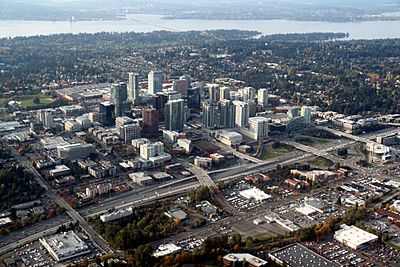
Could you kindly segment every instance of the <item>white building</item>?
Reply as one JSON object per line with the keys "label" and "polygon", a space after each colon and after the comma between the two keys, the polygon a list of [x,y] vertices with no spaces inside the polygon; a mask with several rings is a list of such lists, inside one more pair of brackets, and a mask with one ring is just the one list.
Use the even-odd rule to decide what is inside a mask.
{"label": "white building", "polygon": [[310,124],[311,122],[311,107],[306,106],[302,106],[301,111],[301,115],[304,119],[305,123]]}
{"label": "white building", "polygon": [[258,99],[258,105],[263,107],[265,110],[268,106],[268,89],[264,88],[260,88],[257,93]]}
{"label": "white building", "polygon": [[57,146],[57,151],[58,157],[66,159],[74,160],[76,159],[85,158],[92,154],[96,152],[95,147],[91,144],[87,144],[77,143],[75,144],[71,144],[59,146]]}
{"label": "white building", "polygon": [[177,141],[178,145],[184,149],[186,153],[190,153],[192,148],[191,144],[191,140],[187,139],[178,139]]}
{"label": "white building", "polygon": [[140,157],[141,157],[148,160],[149,159],[152,157],[154,157],[163,153],[164,149],[164,144],[161,142],[151,143],[153,144],[147,143],[140,146]]}
{"label": "white building", "polygon": [[122,209],[106,214],[100,216],[100,220],[103,222],[108,222],[120,219],[121,218],[127,217],[133,214],[133,210],[131,206],[130,208]]}
{"label": "white building", "polygon": [[239,194],[243,197],[247,199],[254,199],[255,201],[262,202],[271,198],[271,196],[267,194],[263,191],[257,188],[254,187],[249,189],[241,191],[240,192]]}
{"label": "white building", "polygon": [[212,166],[212,160],[211,158],[203,157],[196,156],[194,160],[194,165],[198,167],[203,167],[208,168]]}
{"label": "white building", "polygon": [[154,257],[162,257],[173,254],[174,253],[178,252],[182,249],[181,247],[171,243],[172,244],[164,244],[160,245],[157,249],[153,254]]}
{"label": "white building", "polygon": [[262,140],[268,137],[268,119],[264,117],[252,117],[250,118],[249,119],[249,128],[250,132],[253,136],[253,139],[258,140]]}
{"label": "white building", "polygon": [[241,101],[233,101],[233,103],[235,107],[235,125],[238,127],[246,127],[248,126],[249,114],[249,104],[245,102]]}
{"label": "white building", "polygon": [[82,129],[80,124],[78,122],[74,121],[66,121],[64,124],[64,131],[67,132],[71,133],[74,132],[80,131]]}
{"label": "white building", "polygon": [[163,75],[162,71],[158,70],[153,70],[155,71],[151,71],[148,75],[148,93],[152,95],[156,95],[157,92],[161,92],[162,91],[163,79]]}
{"label": "white building", "polygon": [[234,132],[223,132],[218,134],[218,139],[223,143],[229,146],[237,146],[241,144],[243,140],[243,138],[241,134]]}
{"label": "white building", "polygon": [[154,181],[151,177],[146,175],[142,172],[138,172],[134,173],[131,173],[128,175],[131,180],[135,183],[139,185],[144,186],[152,184]]}
{"label": "white building", "polygon": [[370,245],[374,243],[378,240],[378,236],[375,235],[361,229],[355,226],[350,226],[343,224],[340,230],[336,231],[334,235],[334,239],[342,243],[355,250],[361,250],[366,248]]}
{"label": "white building", "polygon": [[73,230],[68,232],[62,233],[46,237],[39,239],[40,242],[54,259],[59,262],[71,259],[79,256],[84,255],[90,252],[90,248],[86,244]]}
{"label": "white building", "polygon": [[86,188],[86,196],[90,198],[93,198],[97,196],[98,195],[100,195],[108,193],[112,190],[112,184],[110,183],[106,183],[102,184],[89,187]]}
{"label": "white building", "polygon": [[122,139],[125,144],[130,144],[132,140],[140,138],[140,126],[138,121],[125,116],[121,117],[117,117],[116,120],[116,126],[119,137]]}

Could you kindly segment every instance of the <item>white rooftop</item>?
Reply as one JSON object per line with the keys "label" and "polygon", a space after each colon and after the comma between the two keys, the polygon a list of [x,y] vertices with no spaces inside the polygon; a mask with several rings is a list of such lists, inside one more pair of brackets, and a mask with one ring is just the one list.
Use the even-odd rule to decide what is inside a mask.
{"label": "white rooftop", "polygon": [[260,201],[260,202],[268,199],[272,197],[263,191],[257,188],[254,187],[249,189],[241,191],[239,194],[247,199],[255,199],[256,201]]}
{"label": "white rooftop", "polygon": [[156,251],[153,254],[154,257],[161,257],[172,254],[173,253],[181,250],[182,249],[181,247],[174,244],[162,244],[164,245],[160,245]]}
{"label": "white rooftop", "polygon": [[350,226],[343,224],[340,230],[336,231],[334,235],[335,239],[341,242],[345,242],[351,247],[356,247],[361,246],[361,245],[378,239],[379,238],[375,235],[361,229],[355,226]]}

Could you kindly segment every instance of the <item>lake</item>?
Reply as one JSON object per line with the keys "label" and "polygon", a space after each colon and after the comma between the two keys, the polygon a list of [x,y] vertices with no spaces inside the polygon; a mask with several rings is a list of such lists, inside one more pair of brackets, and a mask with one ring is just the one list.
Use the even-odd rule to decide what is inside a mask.
{"label": "lake", "polygon": [[348,32],[351,39],[365,39],[400,38],[400,21],[375,21],[343,23],[306,21],[270,20],[260,20],[256,21],[252,20],[163,20],[161,15],[128,15],[127,20],[117,21],[77,21],[73,22],[67,21],[0,21],[0,37],[7,37],[45,35],[61,33],[79,33],[84,32],[88,33],[103,32],[125,32],[129,31],[142,32],[149,32],[157,30],[181,31],[194,30],[230,29],[249,30],[256,30],[264,34],[287,33],[333,32]]}

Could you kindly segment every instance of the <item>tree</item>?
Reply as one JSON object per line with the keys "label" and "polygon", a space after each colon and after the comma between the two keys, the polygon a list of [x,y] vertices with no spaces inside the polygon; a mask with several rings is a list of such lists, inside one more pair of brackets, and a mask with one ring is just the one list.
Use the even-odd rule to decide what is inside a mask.
{"label": "tree", "polygon": [[40,104],[40,97],[39,96],[35,96],[34,100],[33,98],[33,103],[37,105]]}

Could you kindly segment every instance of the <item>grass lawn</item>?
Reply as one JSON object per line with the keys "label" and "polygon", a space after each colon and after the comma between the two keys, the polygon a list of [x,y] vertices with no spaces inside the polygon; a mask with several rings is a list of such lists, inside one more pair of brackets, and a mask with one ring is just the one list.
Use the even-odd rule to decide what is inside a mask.
{"label": "grass lawn", "polygon": [[314,147],[318,145],[330,143],[329,142],[328,140],[318,139],[301,138],[294,140],[299,143],[307,146]]}
{"label": "grass lawn", "polygon": [[[14,96],[16,97],[6,98],[0,98],[0,105],[4,105],[6,103],[10,101],[16,101],[21,102],[21,106],[26,108],[33,107],[42,106],[50,104],[55,101],[52,98],[45,95],[38,94],[38,95]],[[36,104],[32,101],[34,100],[36,96],[38,96],[40,99],[40,103]]]}
{"label": "grass lawn", "polygon": [[271,144],[269,144],[265,151],[263,153],[260,158],[263,160],[267,160],[281,156],[292,151],[293,151],[294,148],[290,146],[283,144],[278,144],[280,145],[276,148],[272,148]]}
{"label": "grass lawn", "polygon": [[194,142],[194,145],[201,149],[205,151],[215,151],[221,149],[210,141],[201,140],[203,141],[198,141]]}
{"label": "grass lawn", "polygon": [[320,168],[329,167],[333,166],[334,164],[335,163],[331,161],[331,160],[323,158],[324,157],[317,157],[312,161],[311,162],[312,164]]}

